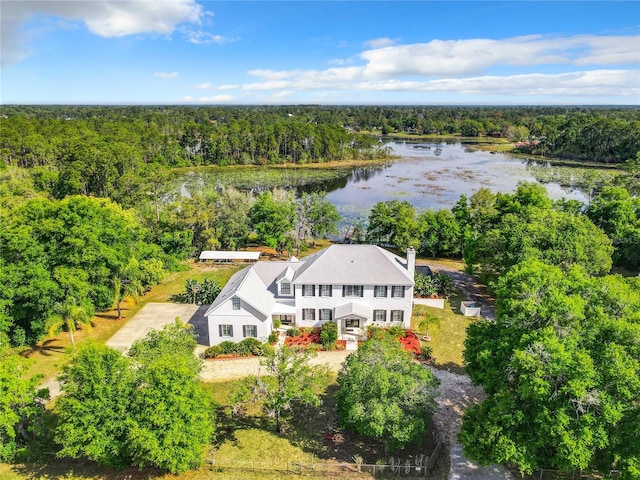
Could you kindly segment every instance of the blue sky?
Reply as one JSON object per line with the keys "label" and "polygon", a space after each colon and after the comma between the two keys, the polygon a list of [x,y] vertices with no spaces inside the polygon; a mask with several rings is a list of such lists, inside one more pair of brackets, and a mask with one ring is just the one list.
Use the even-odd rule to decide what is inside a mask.
{"label": "blue sky", "polygon": [[640,104],[640,2],[516,1],[481,2],[321,1],[225,1],[197,2],[193,0],[77,0],[57,1],[1,0],[2,58],[0,97],[1,103],[70,104],[593,104]]}

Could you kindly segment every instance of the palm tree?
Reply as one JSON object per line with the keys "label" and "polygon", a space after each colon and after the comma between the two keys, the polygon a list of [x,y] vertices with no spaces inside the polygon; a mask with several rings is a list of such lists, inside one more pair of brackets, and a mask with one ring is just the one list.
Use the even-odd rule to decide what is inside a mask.
{"label": "palm tree", "polygon": [[440,325],[441,321],[438,317],[426,311],[424,318],[419,322],[418,327],[421,330],[425,330],[425,340],[431,340],[429,331],[431,327],[432,332],[438,329]]}
{"label": "palm tree", "polygon": [[135,280],[122,279],[118,276],[114,276],[113,280],[114,294],[114,305],[117,309],[117,318],[121,320],[121,302],[126,298],[132,298],[136,304],[142,292],[143,288],[139,281]]}
{"label": "palm tree", "polygon": [[92,327],[91,319],[93,313],[87,308],[79,305],[71,298],[62,303],[57,303],[54,307],[55,314],[48,319],[48,330],[49,336],[53,336],[58,330],[64,326],[69,331],[72,345],[75,345],[74,335],[73,334],[78,326],[82,324],[86,326],[89,332]]}

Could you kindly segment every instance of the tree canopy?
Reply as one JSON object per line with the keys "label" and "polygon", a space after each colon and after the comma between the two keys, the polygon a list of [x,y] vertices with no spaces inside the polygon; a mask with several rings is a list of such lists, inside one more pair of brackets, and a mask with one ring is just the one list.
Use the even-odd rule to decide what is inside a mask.
{"label": "tree canopy", "polygon": [[132,211],[126,210],[109,200],[80,196],[71,196],[61,200],[38,198],[28,199],[0,213],[4,227],[0,229],[0,281],[4,293],[3,297],[4,333],[10,336],[14,344],[37,341],[42,338],[52,325],[67,325],[74,328],[77,323],[82,323],[96,311],[112,307],[114,296],[114,277],[124,277],[145,287],[155,284],[164,273],[164,255],[160,248],[145,241],[147,232],[140,224]]}
{"label": "tree canopy", "polygon": [[483,385],[488,399],[466,411],[460,436],[467,455],[484,463],[509,462],[528,474],[540,466],[565,471],[590,468],[619,469],[625,478],[636,478],[640,471],[640,440],[636,429],[640,406],[640,280],[615,276],[591,277],[578,265],[565,270],[532,259],[511,268],[499,279],[497,287],[497,321],[482,321],[469,325],[464,354],[467,372],[475,383]]}
{"label": "tree canopy", "polygon": [[154,466],[173,473],[180,473],[200,466],[204,450],[214,434],[214,414],[210,396],[202,387],[198,378],[202,363],[193,353],[196,343],[192,333],[177,322],[160,331],[152,331],[145,339],[135,342],[128,357],[109,347],[92,343],[84,344],[75,351],[61,378],[63,394],[55,405],[59,418],[55,439],[63,446],[58,455],[62,457],[87,458],[103,465],[120,468],[127,466]]}
{"label": "tree canopy", "polygon": [[49,390],[38,388],[42,376],[27,376],[29,362],[17,355],[8,351],[3,351],[0,347],[0,463],[12,460],[17,451],[26,446],[31,439],[42,433],[44,427],[42,420],[44,409],[44,401],[49,399]]}
{"label": "tree canopy", "polygon": [[382,441],[388,449],[395,450],[407,444],[419,441],[424,434],[429,417],[436,408],[435,399],[439,382],[429,370],[412,361],[411,355],[404,351],[396,339],[388,335],[378,339],[369,339],[347,358],[338,376],[339,391],[336,395],[336,404],[341,426],[359,433]]}

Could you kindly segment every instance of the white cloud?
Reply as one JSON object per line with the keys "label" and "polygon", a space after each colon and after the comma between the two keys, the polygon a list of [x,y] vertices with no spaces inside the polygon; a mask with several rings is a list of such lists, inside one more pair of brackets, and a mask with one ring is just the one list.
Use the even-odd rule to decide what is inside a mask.
{"label": "white cloud", "polygon": [[198,98],[199,103],[200,102],[213,103],[226,103],[233,102],[235,98],[231,95],[214,95],[216,96],[205,97],[207,96]]}
{"label": "white cloud", "polygon": [[484,39],[450,40],[433,40],[427,43],[383,47],[364,51],[359,55],[366,63],[363,77],[371,79],[413,75],[440,77],[475,75],[486,71],[493,66],[524,66],[564,64],[585,65],[640,64],[640,36],[583,36],[561,38],[536,36],[516,37],[502,40]]}
{"label": "white cloud", "polygon": [[368,47],[375,48],[381,48],[391,46],[396,44],[398,40],[394,40],[386,37],[382,37],[380,38],[374,39],[364,42],[364,45]]}
{"label": "white cloud", "polygon": [[640,95],[640,72],[628,70],[595,70],[597,71],[576,72],[557,74],[541,74],[537,73],[507,76],[489,76],[455,79],[441,79],[426,81],[408,81],[388,80],[376,82],[363,82],[356,84],[353,88],[362,91],[411,92],[442,92],[475,95],[500,96],[524,96],[545,95],[567,97],[578,96],[582,97],[595,96],[627,96],[631,97]]}
{"label": "white cloud", "polygon": [[240,86],[238,85],[230,84],[226,84],[217,86],[211,83],[202,83],[200,84],[196,84],[192,86],[195,88],[206,90],[231,90],[240,88]]}
{"label": "white cloud", "polygon": [[216,44],[221,45],[237,41],[237,39],[214,34],[198,29],[190,27],[185,27],[180,30],[186,37],[189,42],[198,45],[207,45],[215,43]]}
{"label": "white cloud", "polygon": [[2,63],[6,65],[20,61],[28,55],[28,50],[23,40],[30,36],[20,29],[22,24],[32,17],[38,15],[48,15],[84,23],[91,33],[104,37],[119,37],[136,34],[153,33],[167,35],[171,34],[179,24],[185,23],[200,24],[204,15],[203,7],[194,0],[113,0],[69,1],[51,0],[49,1],[3,1],[1,25]]}
{"label": "white cloud", "polygon": [[173,79],[178,78],[179,74],[178,72],[154,72],[153,76],[158,78],[165,79]]}
{"label": "white cloud", "polygon": [[[524,36],[501,40],[479,39],[443,41],[437,40],[418,44],[386,46],[363,51],[359,56],[362,65],[333,67],[322,70],[281,70],[257,69],[247,72],[261,81],[242,85],[243,90],[258,91],[282,90],[293,91],[396,91],[451,92],[488,95],[536,95],[632,97],[640,94],[640,70],[627,67],[640,65],[640,35],[608,36],[582,35],[569,37]],[[500,75],[486,75],[492,68],[506,72]],[[560,66],[564,73],[552,73],[556,65]],[[566,73],[569,66],[576,67],[573,72]],[[585,66],[601,68],[580,70]]]}

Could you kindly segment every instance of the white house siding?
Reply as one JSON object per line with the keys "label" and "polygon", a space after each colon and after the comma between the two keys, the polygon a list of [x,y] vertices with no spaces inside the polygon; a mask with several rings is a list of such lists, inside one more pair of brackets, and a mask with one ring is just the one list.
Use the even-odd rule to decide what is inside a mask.
{"label": "white house siding", "polygon": [[[271,319],[266,317],[245,302],[241,300],[239,311],[232,308],[232,300],[230,299],[218,307],[214,314],[209,315],[208,319],[209,335],[209,341],[211,345],[215,345],[227,340],[235,342],[241,341],[245,338],[243,334],[244,330],[243,325],[254,325],[257,329],[257,339],[261,341],[266,341],[272,330],[272,326]],[[225,336],[221,338],[219,325],[233,325],[233,337]]]}
{"label": "white house siding", "polygon": [[[387,314],[387,321],[378,323],[380,326],[390,325],[391,310],[403,310],[403,326],[410,329],[410,323],[412,308],[413,287],[405,286],[405,291],[404,298],[391,298],[391,286],[388,285],[387,298],[374,297],[374,285],[364,285],[363,293],[363,297],[342,297],[342,285],[332,285],[332,297],[320,297],[318,285],[315,286],[315,296],[311,297],[306,297],[302,296],[302,285],[295,285],[296,305],[296,324],[300,327],[310,327],[319,326],[323,323],[319,319],[319,309],[331,309],[334,313],[333,319],[335,322],[335,308],[340,305],[350,302],[356,302],[366,304],[373,310],[386,310]],[[316,309],[316,317],[315,321],[304,321],[302,311],[306,308]],[[372,318],[368,318],[367,324],[372,323]]]}

